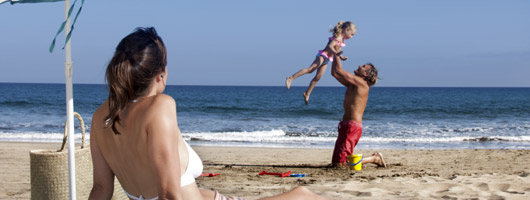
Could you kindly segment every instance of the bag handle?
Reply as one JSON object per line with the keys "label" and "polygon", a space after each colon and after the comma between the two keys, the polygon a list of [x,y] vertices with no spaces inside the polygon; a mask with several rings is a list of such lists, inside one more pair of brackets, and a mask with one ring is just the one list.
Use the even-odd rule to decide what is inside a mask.
{"label": "bag handle", "polygon": [[[82,150],[84,148],[85,140],[85,127],[84,122],[80,114],[76,112],[73,112],[74,116],[80,121],[82,136],[82,141],[81,146]],[[66,143],[68,134],[67,131],[67,121],[65,121],[64,130],[64,135],[62,145],[60,150],[57,151],[59,152],[63,151]]]}

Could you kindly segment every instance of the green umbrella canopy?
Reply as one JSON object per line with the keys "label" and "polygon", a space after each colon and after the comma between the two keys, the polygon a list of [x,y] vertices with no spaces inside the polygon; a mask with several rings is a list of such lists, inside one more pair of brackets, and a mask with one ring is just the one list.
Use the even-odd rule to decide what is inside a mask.
{"label": "green umbrella canopy", "polygon": [[[57,37],[64,29],[66,25],[66,21],[69,20],[72,13],[74,7],[77,1],[78,0],[74,0],[74,1],[69,10],[67,14],[67,19],[65,19],[61,25],[52,42],[49,48],[50,53],[54,51],[53,50],[55,46],[55,42]],[[12,4],[19,3],[37,3],[52,2],[65,1],[63,0],[0,0],[0,4],[6,3],[8,2]],[[75,24],[79,15],[80,14],[85,0],[82,0],[78,12],[77,12],[73,21],[71,25],[70,30],[67,34],[66,38],[65,39],[65,45],[69,40]],[[64,50],[64,45],[63,48]]]}
{"label": "green umbrella canopy", "polygon": [[63,0],[0,0],[0,4],[7,3],[5,2],[10,2],[11,4],[20,3],[37,3],[46,2],[50,2],[65,1]]}

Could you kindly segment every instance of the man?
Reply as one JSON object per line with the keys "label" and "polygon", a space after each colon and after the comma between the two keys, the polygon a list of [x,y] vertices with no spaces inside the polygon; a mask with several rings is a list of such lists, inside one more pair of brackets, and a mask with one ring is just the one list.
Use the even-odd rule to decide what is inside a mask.
{"label": "man", "polygon": [[[342,120],[339,124],[338,129],[338,137],[335,146],[332,159],[332,164],[340,167],[344,167],[348,165],[348,155],[352,154],[354,149],[362,134],[362,118],[367,103],[369,91],[371,86],[375,85],[378,79],[377,70],[373,64],[369,63],[360,66],[355,70],[353,74],[343,69],[339,55],[343,52],[336,54],[332,66],[332,76],[336,78],[340,83],[347,87],[343,103],[344,113]],[[374,153],[372,156],[363,158],[362,164],[373,163],[381,167],[386,167],[382,153]]]}

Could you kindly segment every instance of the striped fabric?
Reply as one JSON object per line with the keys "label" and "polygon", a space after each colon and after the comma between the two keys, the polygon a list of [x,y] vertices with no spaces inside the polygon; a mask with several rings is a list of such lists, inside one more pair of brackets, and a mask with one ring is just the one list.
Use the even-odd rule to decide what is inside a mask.
{"label": "striped fabric", "polygon": [[230,196],[225,196],[216,191],[215,197],[214,200],[246,200],[246,199],[238,197]]}

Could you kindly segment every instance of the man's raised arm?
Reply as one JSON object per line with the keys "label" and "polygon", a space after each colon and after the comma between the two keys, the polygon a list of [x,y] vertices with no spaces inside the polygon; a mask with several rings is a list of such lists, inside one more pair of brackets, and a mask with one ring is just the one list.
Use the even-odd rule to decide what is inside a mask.
{"label": "man's raised arm", "polygon": [[333,77],[334,77],[342,84],[347,87],[351,85],[358,86],[356,87],[363,86],[367,86],[366,81],[365,81],[360,77],[353,74],[343,69],[342,64],[340,58],[341,53],[337,54],[335,54],[334,59],[332,64],[332,68],[331,72]]}

